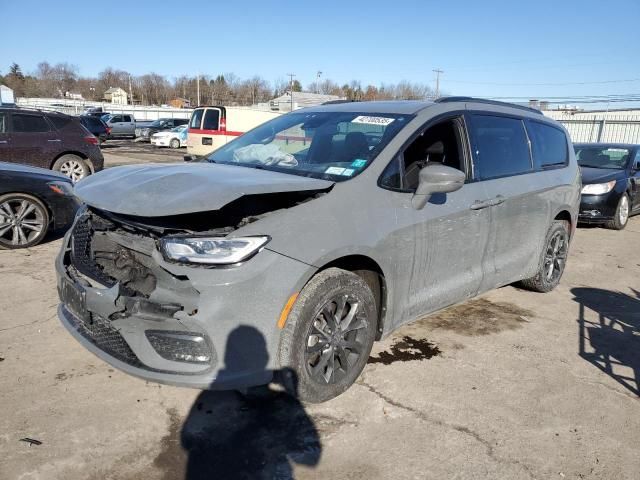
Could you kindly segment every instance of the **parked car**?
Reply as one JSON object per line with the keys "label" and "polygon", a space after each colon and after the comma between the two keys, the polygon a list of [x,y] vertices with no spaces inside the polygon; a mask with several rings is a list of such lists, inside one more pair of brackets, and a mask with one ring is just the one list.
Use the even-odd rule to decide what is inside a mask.
{"label": "parked car", "polygon": [[151,136],[157,132],[169,130],[182,125],[187,125],[189,121],[188,119],[180,119],[167,118],[154,121],[148,125],[136,128],[136,139],[142,141],[150,141]]}
{"label": "parked car", "polygon": [[374,340],[386,336],[405,323],[497,287],[516,282],[535,291],[548,292],[558,284],[563,273],[580,201],[580,172],[565,128],[534,109],[468,98],[447,98],[434,102],[369,102],[336,104],[305,109],[280,116],[237,138],[201,161],[184,164],[128,166],[110,169],[75,186],[76,193],[87,205],[66,238],[56,262],[61,298],[59,314],[63,324],[85,347],[116,367],[148,380],[200,388],[229,389],[269,383],[275,371],[293,372],[298,379],[298,393],[304,401],[321,402],[337,396],[354,382],[366,364]]}
{"label": "parked car", "polygon": [[102,116],[101,118],[111,130],[110,134],[110,138],[123,138],[121,137],[135,138],[136,124],[135,117],[131,114],[109,114],[106,116]]}
{"label": "parked car", "polygon": [[62,230],[68,228],[72,222],[79,205],[73,194],[73,186],[71,180],[64,175],[39,168],[0,162],[0,248],[11,249],[31,247],[41,242],[49,230]]}
{"label": "parked car", "polygon": [[104,158],[98,145],[98,139],[83,126],[78,118],[58,113],[18,108],[2,108],[0,110],[0,161],[26,164],[55,170],[64,174],[76,182],[90,174],[103,169]]}
{"label": "parked car", "polygon": [[85,128],[95,136],[99,141],[99,145],[106,141],[110,134],[111,128],[107,126],[107,124],[99,118],[92,116],[84,115],[79,117],[81,122]]}
{"label": "parked car", "polygon": [[580,143],[574,145],[576,155],[582,176],[582,193],[579,218],[579,222],[600,224],[612,229],[623,230],[627,224],[630,216],[640,213],[640,145],[628,144],[598,143]]}
{"label": "parked car", "polygon": [[183,125],[174,128],[168,131],[163,131],[153,134],[150,139],[151,145],[169,147],[175,149],[182,147],[186,147],[188,130],[188,125]]}

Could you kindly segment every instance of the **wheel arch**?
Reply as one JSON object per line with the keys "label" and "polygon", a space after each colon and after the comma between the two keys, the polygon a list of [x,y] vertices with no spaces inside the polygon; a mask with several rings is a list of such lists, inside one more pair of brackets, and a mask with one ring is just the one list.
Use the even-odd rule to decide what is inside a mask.
{"label": "wheel arch", "polygon": [[339,268],[356,274],[362,278],[368,285],[372,292],[376,301],[376,307],[378,314],[376,330],[376,340],[379,340],[383,335],[388,303],[387,277],[379,263],[369,256],[360,254],[351,254],[336,258],[322,265],[313,275],[329,268]]}
{"label": "wheel arch", "polygon": [[86,162],[92,174],[96,173],[95,172],[95,168],[92,161],[86,154],[79,151],[72,150],[66,151],[60,153],[54,158],[50,164],[49,169],[53,169],[53,166],[58,159],[65,155],[74,155],[79,157]]}

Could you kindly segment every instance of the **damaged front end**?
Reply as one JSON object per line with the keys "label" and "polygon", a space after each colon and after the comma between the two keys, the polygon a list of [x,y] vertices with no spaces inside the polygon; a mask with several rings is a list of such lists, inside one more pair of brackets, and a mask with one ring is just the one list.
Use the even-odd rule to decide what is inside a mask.
{"label": "damaged front end", "polygon": [[[208,367],[214,358],[206,333],[188,320],[197,312],[199,293],[187,278],[174,275],[162,268],[154,258],[157,240],[150,231],[115,221],[103,212],[87,209],[77,217],[66,247],[59,258],[64,275],[60,278],[59,291],[63,306],[74,320],[76,329],[88,340],[115,358],[130,365],[160,371],[171,371],[185,374],[199,372]],[[131,344],[138,346],[135,354]],[[147,345],[154,349],[143,348]]]}
{"label": "damaged front end", "polygon": [[[57,259],[58,287],[61,303],[58,313],[69,331],[89,349],[112,364],[137,376],[165,383],[209,388],[223,376],[222,383],[230,386],[256,384],[268,378],[266,365],[253,365],[249,359],[254,353],[244,351],[245,345],[227,346],[228,335],[240,325],[252,325],[261,333],[268,347],[277,345],[278,333],[275,327],[280,310],[291,292],[291,283],[277,281],[278,277],[289,275],[295,279],[304,277],[307,265],[266,249],[255,258],[235,265],[216,266],[178,261],[165,257],[162,245],[167,239],[202,237],[226,238],[238,229],[276,212],[311,200],[327,192],[315,191],[275,193],[244,196],[215,211],[152,217],[133,216],[87,207],[80,211]],[[223,364],[227,367],[219,374]]]}

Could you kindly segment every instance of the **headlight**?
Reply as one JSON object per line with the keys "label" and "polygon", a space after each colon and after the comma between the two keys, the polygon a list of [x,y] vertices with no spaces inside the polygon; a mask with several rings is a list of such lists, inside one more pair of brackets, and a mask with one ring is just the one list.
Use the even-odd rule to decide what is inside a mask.
{"label": "headlight", "polygon": [[596,184],[588,184],[583,186],[581,193],[584,194],[590,194],[595,195],[604,194],[610,192],[614,187],[616,183],[616,179],[606,183]]}
{"label": "headlight", "polygon": [[73,188],[72,184],[68,182],[62,181],[54,181],[46,183],[49,187],[54,193],[65,196],[74,196]]}
{"label": "headlight", "polygon": [[239,237],[235,238],[213,237],[168,237],[161,240],[161,247],[164,255],[168,259],[180,262],[219,265],[224,265],[237,263],[247,259],[259,251],[269,241],[269,237],[263,236],[255,237]]}

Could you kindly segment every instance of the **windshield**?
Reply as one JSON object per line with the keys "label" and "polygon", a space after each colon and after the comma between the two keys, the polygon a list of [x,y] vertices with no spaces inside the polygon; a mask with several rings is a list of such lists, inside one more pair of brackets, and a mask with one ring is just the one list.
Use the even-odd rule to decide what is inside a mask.
{"label": "windshield", "polygon": [[185,125],[181,126],[175,127],[170,130],[173,132],[181,132],[187,128],[188,127],[184,126]]}
{"label": "windshield", "polygon": [[578,163],[581,167],[586,167],[606,169],[625,169],[630,155],[629,149],[624,148],[589,146],[581,147],[576,147],[576,156]]}
{"label": "windshield", "polygon": [[309,112],[286,114],[268,122],[241,136],[208,156],[208,161],[218,163],[239,165],[338,181],[349,179],[365,169],[388,143],[408,122],[414,116],[410,115],[342,112]]}

